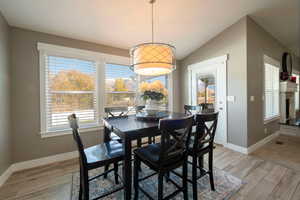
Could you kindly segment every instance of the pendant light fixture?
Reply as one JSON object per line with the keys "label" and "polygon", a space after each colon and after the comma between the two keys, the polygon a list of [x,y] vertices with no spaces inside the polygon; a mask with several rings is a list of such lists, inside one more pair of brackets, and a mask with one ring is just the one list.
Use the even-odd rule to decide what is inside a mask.
{"label": "pendant light fixture", "polygon": [[154,23],[153,12],[154,10],[153,5],[156,0],[150,0],[149,3],[151,4],[152,14],[152,43],[146,43],[140,44],[131,48],[130,53],[131,61],[131,65],[134,70],[134,72],[140,75],[151,76],[156,76],[170,73],[176,69],[175,47],[171,45],[163,43],[154,43]]}

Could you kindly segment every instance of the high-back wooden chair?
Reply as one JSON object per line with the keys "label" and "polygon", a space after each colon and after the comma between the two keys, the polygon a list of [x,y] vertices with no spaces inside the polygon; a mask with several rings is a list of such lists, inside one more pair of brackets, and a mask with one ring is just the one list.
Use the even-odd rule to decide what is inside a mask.
{"label": "high-back wooden chair", "polygon": [[[215,190],[213,175],[213,158],[214,140],[218,122],[218,113],[208,113],[206,114],[196,114],[195,123],[196,121],[196,131],[193,142],[190,146],[188,153],[192,158],[192,183],[196,183],[198,178],[200,178],[207,174],[209,175],[211,187],[212,190]],[[203,156],[208,153],[208,170],[205,170],[203,166]],[[193,199],[196,200],[197,198],[197,184],[193,184]],[[197,169],[200,169],[200,177],[198,177],[197,173]],[[196,163],[198,159],[198,164]]]}
{"label": "high-back wooden chair", "polygon": [[[79,199],[88,200],[90,199],[89,192],[89,182],[106,174],[110,172],[114,171],[115,183],[117,184],[119,183],[118,176],[119,178],[118,169],[118,162],[123,161],[123,150],[122,145],[116,141],[112,141],[90,147],[85,149],[78,131],[79,126],[78,125],[78,120],[75,114],[71,114],[68,118],[70,126],[72,130],[73,137],[79,153],[80,176],[80,180]],[[113,164],[114,168],[110,170],[107,170],[103,173],[89,179],[89,171],[98,168],[102,167],[109,164]],[[123,189],[122,186],[113,190],[100,195],[97,199],[101,198]]]}
{"label": "high-back wooden chair", "polygon": [[161,143],[157,144],[151,144],[145,147],[140,148],[134,151],[135,158],[134,165],[134,177],[135,199],[138,199],[139,190],[141,190],[147,197],[151,197],[146,191],[139,187],[138,181],[145,180],[145,178],[139,179],[139,167],[142,162],[152,169],[158,173],[158,199],[161,200],[163,199],[163,177],[172,170],[183,166],[182,187],[169,178],[169,181],[179,187],[178,189],[171,194],[164,198],[168,199],[172,198],[180,192],[184,192],[184,199],[188,199],[187,186],[187,151],[190,140],[191,130],[192,125],[194,120],[193,116],[189,116],[181,119],[164,119],[160,120],[159,125],[159,129],[161,132]]}
{"label": "high-back wooden chair", "polygon": [[126,107],[106,107],[104,110],[107,116],[105,117],[125,117],[127,116],[129,112],[129,108],[125,106]]}
{"label": "high-back wooden chair", "polygon": [[193,115],[193,112],[197,112],[200,111],[201,107],[199,106],[188,105],[184,105],[184,108],[185,114]]}

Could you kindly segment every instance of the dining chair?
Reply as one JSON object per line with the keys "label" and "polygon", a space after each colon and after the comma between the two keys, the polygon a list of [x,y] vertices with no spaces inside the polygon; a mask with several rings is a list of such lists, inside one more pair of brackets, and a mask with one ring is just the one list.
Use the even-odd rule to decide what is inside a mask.
{"label": "dining chair", "polygon": [[214,113],[215,112],[214,105],[213,103],[203,103],[198,105],[201,107],[201,112],[204,113]]}
{"label": "dining chair", "polygon": [[[110,172],[114,172],[115,183],[119,184],[118,178],[120,177],[118,173],[118,162],[122,161],[124,157],[122,145],[116,141],[111,141],[101,144],[89,147],[90,148],[84,148],[80,135],[78,131],[79,126],[78,125],[78,120],[75,114],[71,114],[68,118],[70,126],[72,130],[73,137],[77,147],[79,153],[80,175],[79,196],[79,200],[90,200],[89,193],[89,182],[90,182]],[[98,168],[99,168],[104,166],[108,164],[113,164],[114,168],[106,171],[94,177],[89,178],[89,171]],[[109,191],[102,194],[95,199],[98,199],[107,196],[124,188],[122,186]]]}
{"label": "dining chair", "polygon": [[[106,117],[111,118],[117,118],[128,117],[129,109],[128,107],[124,106],[122,107],[106,107],[105,109]],[[136,145],[132,147],[137,148],[138,148],[146,144],[150,144],[154,141],[155,143],[155,139],[152,138],[154,137],[148,137],[148,140],[144,142],[141,138],[136,140]],[[117,141],[120,143],[122,143],[123,142],[121,138],[116,134],[112,131],[111,130],[109,137],[111,141]],[[140,112],[146,107],[144,106],[134,106],[135,112]],[[106,164],[108,165],[105,165],[105,171],[108,171],[110,164]],[[107,173],[105,173],[103,178],[107,178]]]}
{"label": "dining chair", "polygon": [[[105,107],[104,112],[105,110],[106,116],[106,117],[111,118],[116,118],[127,117],[129,112],[129,111],[128,107]],[[121,138],[114,133],[115,132],[110,132],[110,136],[109,136],[111,140],[113,140],[117,141],[121,143],[122,142]]]}
{"label": "dining chair", "polygon": [[[140,147],[145,144],[148,144],[155,143],[156,140],[155,137],[148,137],[148,140],[147,141],[143,141],[142,139],[137,141],[137,146]],[[145,107],[144,105],[138,105],[140,106],[135,106],[136,113],[142,112]]]}
{"label": "dining chair", "polygon": [[184,105],[184,110],[185,114],[193,115],[194,114],[199,111],[200,111],[200,108],[202,107],[198,106],[188,105]]}
{"label": "dining chair", "polygon": [[[156,174],[158,174],[158,198],[159,200],[172,198],[179,193],[183,192],[185,200],[188,198],[187,177],[187,151],[190,139],[191,129],[194,120],[193,116],[189,116],[184,118],[178,119],[161,119],[159,122],[159,129],[161,132],[161,142],[137,149],[134,152],[134,185],[135,193],[134,198],[138,200],[139,190],[143,192],[148,198],[153,199],[143,188],[139,186],[139,182],[147,179]],[[167,173],[174,169],[178,168],[182,167],[183,171],[182,172],[182,187],[178,184],[171,178],[169,178],[169,182],[170,182],[176,186],[177,190],[171,194],[164,198],[163,197],[163,179],[166,174]],[[139,176],[139,168],[142,162],[146,165],[151,169],[155,171],[155,173],[140,179]]]}
{"label": "dining chair", "polygon": [[[210,184],[211,186],[211,190],[215,190],[213,174],[213,158],[214,140],[218,122],[218,113],[208,113],[206,114],[197,114],[195,119],[196,123],[196,133],[193,141],[189,146],[188,155],[192,157],[192,162],[189,164],[192,164],[192,180],[191,180],[193,187],[193,200],[197,200],[197,180],[207,174],[209,175]],[[205,154],[208,154],[208,170],[204,169],[203,158]],[[201,170],[199,178],[197,174],[197,169]],[[198,160],[198,165],[197,163]]]}
{"label": "dining chair", "polygon": [[[188,105],[184,105],[184,110],[185,114],[190,115],[196,114],[196,113],[200,112],[201,107],[199,106]],[[194,135],[196,131],[196,129],[195,122],[192,127],[191,141],[192,140],[194,140]]]}

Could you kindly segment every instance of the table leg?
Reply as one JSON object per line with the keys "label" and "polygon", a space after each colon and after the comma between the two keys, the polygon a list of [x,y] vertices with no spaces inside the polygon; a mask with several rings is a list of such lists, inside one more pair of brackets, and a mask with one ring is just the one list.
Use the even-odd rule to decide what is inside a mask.
{"label": "table leg", "polygon": [[131,199],[132,178],[132,174],[131,157],[131,140],[125,137],[123,145],[124,153],[125,155],[123,163],[125,164],[123,164],[124,188],[124,199],[129,200]]}
{"label": "table leg", "polygon": [[[110,140],[110,138],[111,130],[105,126],[104,127],[104,142],[109,142]],[[111,165],[108,164],[106,165],[105,166],[105,171],[109,170],[109,166]],[[106,172],[104,175],[105,180],[106,179],[108,174]]]}

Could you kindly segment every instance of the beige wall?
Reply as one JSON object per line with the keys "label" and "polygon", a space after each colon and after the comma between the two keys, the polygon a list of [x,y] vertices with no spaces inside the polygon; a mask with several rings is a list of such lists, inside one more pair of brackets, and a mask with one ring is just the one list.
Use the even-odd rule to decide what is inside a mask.
{"label": "beige wall", "polygon": [[[278,121],[274,121],[265,125],[264,124],[263,116],[264,114],[264,102],[262,101],[263,89],[263,79],[264,81],[263,72],[263,56],[264,54],[277,60],[280,62],[283,53],[289,50],[282,45],[282,44],[275,39],[267,32],[253,21],[250,17],[247,17],[247,78],[248,76],[247,85],[248,100],[253,95],[255,99],[254,103],[249,101],[248,106],[248,146],[253,144],[273,133],[279,129]],[[294,68],[299,70],[300,68],[298,59],[294,59]],[[267,132],[264,131],[265,127]]]}
{"label": "beige wall", "polygon": [[[228,28],[211,40],[181,61],[180,76],[182,95],[180,103],[182,108],[183,104],[188,104],[188,86],[187,67],[192,64],[225,54],[229,55],[227,76],[228,86],[227,90],[228,96],[236,96],[236,103],[228,102],[228,142],[239,146],[248,147],[254,144],[273,133],[279,130],[279,121],[275,121],[265,124],[263,119],[264,107],[264,103],[262,99],[263,95],[263,54],[267,55],[281,62],[282,53],[288,50],[268,33],[254,22],[250,17],[246,16],[233,25]],[[300,58],[294,57],[293,67],[300,72]],[[251,96],[255,96],[255,102],[250,101]]]}
{"label": "beige wall", "polygon": [[181,61],[180,71],[181,91],[181,108],[183,109],[183,104],[189,104],[188,99],[188,76],[187,67],[192,64],[223,55],[228,54],[229,58],[227,68],[227,83],[228,81],[227,95],[236,97],[236,101],[233,103],[228,103],[228,142],[237,145],[245,147],[247,146],[247,81],[246,58],[246,18],[243,18],[236,23],[228,28],[191,54]]}
{"label": "beige wall", "polygon": [[4,18],[0,12],[0,175],[8,168],[11,163],[11,143],[10,120],[11,118],[10,113],[10,74],[9,51],[9,26]]}
{"label": "beige wall", "polygon": [[[56,36],[17,28],[11,28],[11,44],[12,84],[12,122],[13,144],[12,153],[14,162],[19,162],[66,152],[74,151],[73,138],[69,135],[42,139],[39,134],[40,128],[40,118],[39,77],[39,60],[37,48],[37,42],[41,42],[95,51],[123,56],[128,56],[128,50],[121,49],[100,45],[90,43]],[[102,138],[102,132],[98,132],[82,134],[84,142],[87,146],[96,144],[100,142]]]}
{"label": "beige wall", "polygon": [[173,84],[173,111],[176,112],[181,112],[181,99],[182,93],[181,91],[180,72],[181,61],[178,60],[176,64],[176,70],[172,72]]}

